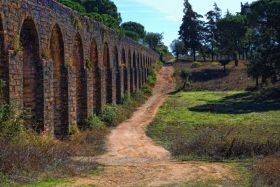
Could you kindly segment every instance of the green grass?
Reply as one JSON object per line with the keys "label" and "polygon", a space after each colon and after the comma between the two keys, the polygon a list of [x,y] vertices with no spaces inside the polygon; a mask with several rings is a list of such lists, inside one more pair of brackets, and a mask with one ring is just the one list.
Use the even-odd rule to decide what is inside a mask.
{"label": "green grass", "polygon": [[9,183],[3,184],[3,187],[15,187],[19,186],[24,187],[66,187],[70,185],[71,183],[71,181],[64,179],[58,179],[54,178],[52,179],[44,180],[35,182],[33,183],[23,184],[12,182],[14,183]]}
{"label": "green grass", "polygon": [[[242,147],[244,140],[244,145],[248,142],[257,146],[269,143],[277,144],[279,149],[280,125],[280,102],[270,98],[261,98],[250,92],[242,91],[228,91],[224,92],[218,91],[213,92],[209,91],[203,91],[201,92],[181,92],[171,96],[160,109],[154,121],[149,127],[147,132],[154,140],[168,149],[176,156],[211,156],[204,151],[190,153],[182,151],[182,153],[174,152],[174,144],[176,147],[178,142],[183,143],[187,142],[191,144],[197,143],[197,140],[202,138],[197,136],[205,136],[206,142],[209,135],[209,142],[213,142],[217,143],[216,139],[223,139],[219,141],[229,146],[235,141],[241,141]],[[204,149],[210,149],[209,146]]]}
{"label": "green grass", "polygon": [[[200,187],[223,186],[250,186],[254,183],[253,174],[251,170],[253,166],[252,162],[257,158],[276,154],[280,152],[280,101],[278,96],[264,94],[260,94],[256,92],[238,91],[202,91],[200,92],[181,92],[170,96],[160,109],[154,121],[147,129],[147,134],[159,144],[163,146],[170,151],[175,158],[181,160],[188,160],[221,161],[233,169],[241,178],[237,181],[232,180],[198,181],[200,180],[191,181],[179,186],[186,187],[198,186]],[[266,177],[276,173],[272,163],[270,167],[264,164],[259,167],[264,171],[256,176],[264,176],[265,179],[260,181],[265,184],[269,181],[276,181],[271,177]]]}

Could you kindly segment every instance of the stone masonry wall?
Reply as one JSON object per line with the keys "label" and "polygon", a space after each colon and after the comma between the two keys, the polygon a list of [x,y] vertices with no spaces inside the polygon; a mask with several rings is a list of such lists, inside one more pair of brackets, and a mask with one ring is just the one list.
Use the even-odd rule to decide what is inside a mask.
{"label": "stone masonry wall", "polygon": [[49,131],[58,137],[68,134],[71,125],[77,124],[83,127],[85,120],[90,114],[102,112],[106,103],[121,103],[124,95],[138,90],[146,80],[148,68],[159,59],[159,54],[138,44],[129,38],[121,36],[103,25],[79,14],[53,0],[0,0],[0,79],[5,82],[0,100],[7,101],[17,107],[18,111],[30,111],[30,121],[27,121],[27,125],[34,125],[41,130]]}

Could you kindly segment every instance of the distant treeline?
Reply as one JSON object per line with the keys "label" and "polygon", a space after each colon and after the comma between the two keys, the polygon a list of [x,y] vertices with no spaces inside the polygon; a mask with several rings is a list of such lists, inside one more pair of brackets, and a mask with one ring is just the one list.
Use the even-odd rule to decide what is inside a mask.
{"label": "distant treeline", "polygon": [[206,21],[202,20],[203,16],[194,11],[188,0],[185,0],[184,5],[184,14],[183,21],[179,33],[180,37],[171,44],[172,51],[177,57],[180,55],[192,55],[195,62],[197,56],[201,56],[205,59],[217,60],[232,60],[247,59],[248,75],[256,79],[256,84],[259,85],[259,81],[263,86],[269,82],[274,83],[279,82],[280,78],[280,0],[259,0],[249,4],[250,3],[241,4],[241,11],[235,14],[231,14],[228,10],[225,16],[222,16],[222,11],[215,2],[213,9],[206,13],[205,18]]}

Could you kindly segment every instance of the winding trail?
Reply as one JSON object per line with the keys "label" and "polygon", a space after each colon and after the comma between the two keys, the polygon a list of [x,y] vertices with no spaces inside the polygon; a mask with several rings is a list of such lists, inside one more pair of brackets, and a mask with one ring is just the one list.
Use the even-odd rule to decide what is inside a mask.
{"label": "winding trail", "polygon": [[163,67],[159,73],[156,85],[153,91],[153,95],[149,98],[145,104],[138,108],[131,118],[121,124],[115,129],[111,133],[108,138],[107,144],[108,148],[108,153],[102,156],[94,158],[88,158],[84,161],[96,161],[106,166],[104,171],[97,175],[81,178],[77,178],[74,182],[74,186],[85,185],[110,186],[157,186],[181,184],[185,182],[196,180],[216,180],[225,179],[234,180],[239,177],[233,173],[231,168],[221,163],[213,163],[192,161],[182,162],[172,160],[169,152],[163,148],[155,144],[151,139],[146,136],[145,131],[146,127],[152,122],[159,108],[166,98],[168,93],[173,91],[175,83],[172,77],[174,72],[173,67]]}

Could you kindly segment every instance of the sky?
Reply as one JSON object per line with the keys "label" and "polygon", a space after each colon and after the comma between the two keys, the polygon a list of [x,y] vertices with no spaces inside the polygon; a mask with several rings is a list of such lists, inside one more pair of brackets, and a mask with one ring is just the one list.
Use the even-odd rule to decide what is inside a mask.
{"label": "sky", "polygon": [[[145,26],[146,31],[151,32],[156,32],[164,34],[164,43],[169,47],[172,41],[178,38],[178,34],[179,28],[182,22],[183,12],[183,4],[184,0],[113,0],[117,6],[118,10],[121,14],[123,22],[132,21],[138,22]],[[204,15],[210,10],[214,8],[212,7],[215,1],[222,10],[224,15],[228,9],[232,13],[239,12],[241,7],[240,3],[251,2],[254,0],[191,0],[189,1],[192,5],[194,10],[200,14]]]}

